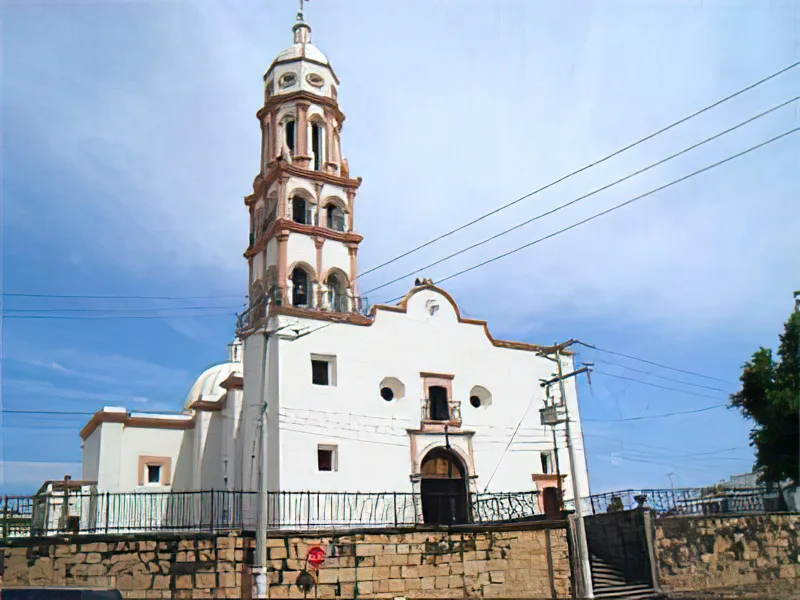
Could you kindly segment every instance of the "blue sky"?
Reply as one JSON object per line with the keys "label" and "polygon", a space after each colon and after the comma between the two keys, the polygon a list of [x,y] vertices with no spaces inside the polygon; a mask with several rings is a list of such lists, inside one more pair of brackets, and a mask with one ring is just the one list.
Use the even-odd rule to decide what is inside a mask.
{"label": "blue sky", "polygon": [[[242,202],[256,173],[260,140],[255,114],[261,99],[261,76],[276,53],[289,44],[296,3],[287,0],[7,3],[2,10],[2,190],[3,212],[2,286],[4,293],[201,297],[189,300],[4,298],[2,388],[4,409],[90,412],[110,403],[142,410],[177,410],[193,380],[206,366],[223,360],[246,289],[247,212]],[[798,2],[533,2],[314,2],[306,10],[316,44],[328,55],[342,83],[343,148],[354,174],[365,177],[357,202],[356,227],[365,237],[359,257],[362,270],[566,174],[800,59]],[[544,343],[571,338],[734,382],[741,365],[759,345],[774,345],[800,283],[797,137],[791,137],[532,248],[450,281],[445,286],[470,316],[486,318],[495,336]],[[580,389],[593,490],[656,486],[704,484],[750,469],[747,422],[725,408],[661,419],[619,422],[615,419],[688,411],[726,402],[724,392],[659,380],[659,375],[732,391],[736,386],[658,369],[649,374],[597,362],[598,370],[712,396],[700,397],[597,374]],[[798,95],[800,67],[658,138],[363,279],[363,291],[602,185]],[[435,280],[588,216],[799,125],[794,104],[685,156],[421,274]],[[1,492],[34,491],[45,478],[79,473],[81,417],[4,414]],[[143,310],[126,316],[148,316],[147,308],[214,307],[163,312],[180,317],[115,319],[115,312],[18,312],[56,308]],[[653,366],[583,349],[580,358],[607,360],[650,372]],[[409,289],[414,277],[376,292],[371,302],[387,301]],[[18,318],[22,315],[76,316],[80,319]]]}

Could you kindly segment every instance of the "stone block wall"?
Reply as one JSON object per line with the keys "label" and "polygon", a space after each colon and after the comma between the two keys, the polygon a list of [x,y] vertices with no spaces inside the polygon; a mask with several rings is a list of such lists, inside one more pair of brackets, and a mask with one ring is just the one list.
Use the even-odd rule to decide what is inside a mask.
{"label": "stone block wall", "polygon": [[[270,598],[304,598],[304,590],[298,585],[306,581],[310,586],[307,596],[323,598],[452,598],[475,597],[570,598],[570,566],[566,527],[560,523],[501,529],[462,530],[447,532],[418,532],[371,533],[328,536],[290,536],[269,539]],[[309,549],[315,545],[325,549],[327,557],[317,571],[306,564]]]}
{"label": "stone block wall", "polygon": [[657,520],[655,539],[659,580],[662,590],[669,592],[758,588],[769,597],[784,597],[769,594],[767,590],[800,589],[800,514],[767,514],[761,515],[734,515],[711,517],[663,517]]}
{"label": "stone block wall", "polygon": [[19,586],[48,587],[52,586],[85,587],[96,589],[120,589],[124,598],[249,598],[250,583],[246,540],[236,534],[210,535],[157,535],[99,536],[68,538],[19,539],[4,547],[0,556],[0,587]]}
{"label": "stone block wall", "polygon": [[[570,559],[565,522],[543,522],[497,528],[475,528],[454,530],[305,533],[271,532],[268,544],[270,592],[271,598],[457,598],[467,597],[570,598]],[[250,598],[252,594],[251,568],[255,541],[251,534],[214,534],[98,536],[15,540],[0,550],[0,586],[67,586],[122,590],[123,598]],[[308,551],[316,545],[325,550],[325,561],[316,570],[307,563]]]}

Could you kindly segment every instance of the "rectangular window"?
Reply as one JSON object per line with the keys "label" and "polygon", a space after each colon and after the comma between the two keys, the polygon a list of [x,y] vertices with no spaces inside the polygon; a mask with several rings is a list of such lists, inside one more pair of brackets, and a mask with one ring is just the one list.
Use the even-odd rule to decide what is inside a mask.
{"label": "rectangular window", "polygon": [[431,386],[428,388],[429,398],[429,419],[437,421],[448,421],[450,417],[447,389],[441,386]]}
{"label": "rectangular window", "polygon": [[286,144],[290,151],[294,154],[295,146],[295,125],[294,121],[288,121],[285,125]]}
{"label": "rectangular window", "polygon": [[551,452],[540,452],[540,456],[542,471],[543,474],[551,474],[553,471],[553,456]]}
{"label": "rectangular window", "polygon": [[147,484],[161,484],[161,465],[147,465]]}
{"label": "rectangular window", "polygon": [[336,386],[336,360],[334,356],[311,355],[312,381],[313,385],[330,386]]}
{"label": "rectangular window", "polygon": [[329,445],[319,445],[317,453],[318,465],[318,471],[327,471],[332,472],[338,470],[337,459],[337,446]]}

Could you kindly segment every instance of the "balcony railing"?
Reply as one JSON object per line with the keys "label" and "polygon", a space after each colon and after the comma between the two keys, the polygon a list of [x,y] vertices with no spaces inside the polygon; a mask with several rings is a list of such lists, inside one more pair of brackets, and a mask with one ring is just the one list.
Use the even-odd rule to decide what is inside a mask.
{"label": "balcony railing", "polygon": [[424,398],[421,407],[421,421],[432,421],[445,423],[451,421],[460,421],[461,419],[460,401],[454,400],[452,399],[447,402],[448,412],[448,419],[436,418],[444,415],[436,415],[433,406],[434,404],[430,398]]}
{"label": "balcony railing", "polygon": [[[1,528],[3,538],[73,534],[121,533],[149,531],[203,531],[252,530],[256,529],[258,510],[258,493],[233,491],[203,491],[195,492],[70,493],[66,498],[62,495],[4,497]],[[324,492],[270,492],[268,500],[270,528],[292,530],[391,527],[412,527],[435,524],[425,522],[425,505],[442,502],[441,495],[430,497],[415,493],[389,492],[362,493]],[[453,501],[467,507],[465,523],[488,524],[531,519],[539,513],[537,492],[487,493],[453,495]]]}

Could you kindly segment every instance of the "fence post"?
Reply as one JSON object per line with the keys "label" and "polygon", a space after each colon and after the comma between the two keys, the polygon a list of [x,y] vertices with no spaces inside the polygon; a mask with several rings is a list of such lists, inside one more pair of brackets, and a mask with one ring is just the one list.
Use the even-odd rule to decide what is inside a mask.
{"label": "fence post", "polygon": [[210,514],[209,529],[212,533],[214,530],[214,492],[213,487],[210,492]]}
{"label": "fence post", "polygon": [[105,494],[105,533],[107,534],[109,531],[110,506],[110,493],[108,490]]}
{"label": "fence post", "polygon": [[398,525],[397,502],[397,493],[393,491],[393,504],[394,522],[396,528]]}
{"label": "fence post", "polygon": [[9,534],[8,517],[9,517],[8,513],[9,509],[8,507],[9,501],[8,496],[4,496],[4,500],[3,525],[2,529],[3,533],[3,537],[2,539],[6,540]]}

